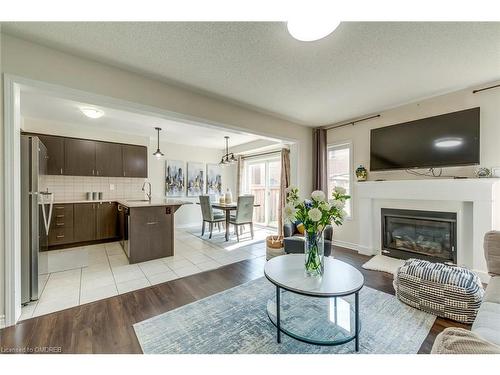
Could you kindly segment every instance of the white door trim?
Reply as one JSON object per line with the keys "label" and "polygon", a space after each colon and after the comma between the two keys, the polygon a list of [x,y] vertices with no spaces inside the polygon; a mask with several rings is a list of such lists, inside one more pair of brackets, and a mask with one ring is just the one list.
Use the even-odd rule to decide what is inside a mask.
{"label": "white door trim", "polygon": [[[215,128],[220,128],[248,133],[248,129],[167,110],[85,91],[14,75],[4,74],[4,171],[4,191],[5,207],[4,211],[5,227],[5,325],[10,326],[16,323],[21,314],[20,251],[21,234],[20,205],[20,133],[21,129],[20,118],[20,94],[22,86],[41,90],[66,99],[118,109],[206,127]],[[264,132],[252,131],[254,134],[273,139],[277,139],[275,135]],[[279,136],[282,141],[298,144],[298,139]]]}
{"label": "white door trim", "polygon": [[19,133],[20,129],[20,85],[10,76],[4,74],[4,190],[4,220],[5,278],[4,282],[5,288],[5,325],[9,326],[16,323],[21,313],[20,274],[17,269],[20,265],[21,240],[20,233],[20,141]]}

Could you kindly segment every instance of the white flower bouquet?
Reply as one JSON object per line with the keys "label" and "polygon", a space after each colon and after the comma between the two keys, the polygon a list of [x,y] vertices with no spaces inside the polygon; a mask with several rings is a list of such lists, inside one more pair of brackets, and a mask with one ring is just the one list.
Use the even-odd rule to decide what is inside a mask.
{"label": "white flower bouquet", "polygon": [[306,271],[309,275],[321,275],[323,272],[323,260],[322,247],[323,231],[327,225],[333,223],[338,226],[342,225],[346,215],[344,208],[346,202],[350,197],[344,188],[336,187],[332,194],[332,199],[327,201],[324,191],[315,191],[311,194],[311,198],[301,201],[299,197],[298,189],[294,187],[287,188],[287,195],[286,204],[284,210],[284,217],[285,221],[294,223],[301,222],[304,226],[305,245],[306,261],[305,265]]}

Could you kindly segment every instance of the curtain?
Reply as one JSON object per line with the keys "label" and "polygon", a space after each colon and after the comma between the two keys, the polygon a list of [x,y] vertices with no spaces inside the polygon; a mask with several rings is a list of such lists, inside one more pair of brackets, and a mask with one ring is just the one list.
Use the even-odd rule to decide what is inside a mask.
{"label": "curtain", "polygon": [[281,151],[281,168],[280,191],[279,199],[278,216],[278,234],[281,235],[283,234],[283,209],[285,205],[286,201],[286,190],[290,185],[290,150],[283,148]]}
{"label": "curtain", "polygon": [[244,164],[243,159],[241,155],[239,155],[237,159],[237,169],[236,173],[237,173],[236,179],[237,177],[236,184],[236,197],[238,197],[243,194],[242,193],[243,185],[242,187],[243,181],[243,172]]}
{"label": "curtain", "polygon": [[327,194],[328,187],[327,182],[327,130],[319,128],[314,129],[313,152],[313,190],[320,190]]}

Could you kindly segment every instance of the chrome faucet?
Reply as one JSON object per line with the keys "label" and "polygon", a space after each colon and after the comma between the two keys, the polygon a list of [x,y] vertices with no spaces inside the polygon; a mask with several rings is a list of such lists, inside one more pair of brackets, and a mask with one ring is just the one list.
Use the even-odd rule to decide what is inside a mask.
{"label": "chrome faucet", "polygon": [[[148,198],[149,202],[151,202],[152,192],[152,190],[151,183],[146,181],[147,182],[144,182],[142,187],[142,191],[145,192],[145,193]],[[149,185],[149,189],[147,193],[146,193],[145,185]]]}

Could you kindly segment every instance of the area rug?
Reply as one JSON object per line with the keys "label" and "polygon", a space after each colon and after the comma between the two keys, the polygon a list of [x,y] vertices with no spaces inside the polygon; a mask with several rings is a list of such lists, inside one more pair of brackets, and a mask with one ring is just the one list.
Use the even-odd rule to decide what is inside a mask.
{"label": "area rug", "polygon": [[[159,353],[172,354],[238,354],[280,353],[284,354],[317,353],[355,353],[354,342],[331,347],[306,344],[282,334],[282,344],[276,343],[276,327],[269,321],[266,311],[266,305],[275,293],[275,288],[265,277],[255,280],[181,307],[136,324],[134,328],[143,352],[147,354]],[[400,302],[396,297],[364,286],[360,293],[360,316],[361,322],[360,345],[360,353],[409,353],[417,353],[435,321],[435,316],[412,308]],[[317,318],[312,314],[306,324],[312,324],[311,329],[317,329]]]}
{"label": "area rug", "polygon": [[232,250],[254,244],[263,243],[268,235],[277,234],[273,231],[265,228],[254,227],[254,237],[252,240],[249,230],[248,224],[244,233],[240,235],[240,241],[238,242],[232,226],[230,234],[229,241],[225,241],[225,229],[221,228],[221,232],[216,228],[214,228],[212,238],[209,240],[209,231],[207,228],[203,237],[201,234],[201,228],[197,227],[192,227],[186,228],[187,232],[205,241],[211,245],[228,250]]}
{"label": "area rug", "polygon": [[394,275],[397,271],[400,266],[404,264],[404,261],[399,259],[394,258],[382,255],[376,255],[369,260],[369,261],[361,266],[365,269],[390,273]]}

